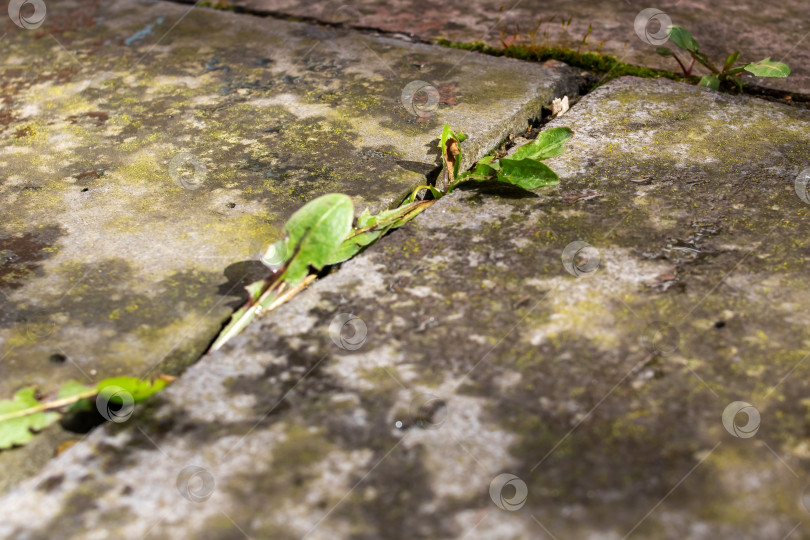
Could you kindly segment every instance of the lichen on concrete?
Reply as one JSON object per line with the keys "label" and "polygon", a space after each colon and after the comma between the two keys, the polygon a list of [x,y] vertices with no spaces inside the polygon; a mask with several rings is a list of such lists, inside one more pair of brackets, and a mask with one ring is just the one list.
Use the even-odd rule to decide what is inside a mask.
{"label": "lichen on concrete", "polygon": [[[666,81],[618,79],[585,98],[548,127],[570,126],[576,134],[565,153],[547,162],[560,174],[561,184],[531,193],[486,183],[462,188],[251,327],[218,352],[206,356],[126,423],[98,430],[0,502],[11,517],[0,525],[0,535],[33,538],[57,527],[79,537],[100,529],[133,538],[144,534],[225,537],[242,530],[256,538],[536,538],[548,531],[557,537],[742,538],[781,537],[809,519],[801,505],[807,472],[807,353],[810,349],[808,280],[808,206],[793,193],[793,182],[810,148],[808,112],[752,99],[726,96]],[[174,481],[189,463],[205,468],[217,481],[210,499],[196,505],[179,495]],[[498,509],[490,497],[490,483],[500,473],[515,474],[529,489],[525,506],[513,512]],[[749,401],[762,415],[758,432],[751,438],[733,437],[720,418],[732,401]],[[562,250],[578,239],[596,247],[600,261],[597,271],[576,278],[563,270]],[[333,325],[340,313],[358,317],[343,333]],[[359,349],[351,345],[357,330],[366,333]],[[95,489],[104,494],[103,504],[86,496]],[[602,197],[577,198],[588,189]],[[127,485],[125,495],[109,487]]]}
{"label": "lichen on concrete", "polygon": [[[178,374],[201,355],[234,308],[246,297],[242,287],[267,272],[257,260],[266,246],[278,239],[284,222],[299,206],[324,193],[341,192],[351,195],[358,210],[390,207],[436,172],[440,162],[436,140],[444,121],[471,133],[471,160],[492,149],[513,129],[540,115],[543,104],[577,86],[570,72],[488,58],[328,28],[186,7],[172,3],[134,0],[112,3],[66,1],[47,5],[47,20],[40,29],[25,31],[5,19],[0,116],[3,222],[0,226],[0,369],[0,399],[25,385],[37,385],[43,393],[54,392],[63,380],[95,381],[118,375],[152,376],[160,372]],[[453,68],[455,72],[434,115],[420,119],[400,103],[402,89],[411,79],[430,79]],[[18,481],[20,468],[14,465],[15,474],[1,475],[0,492]],[[423,70],[406,60],[414,54],[433,67]],[[478,83],[481,77],[499,81],[494,89]],[[0,467],[11,459],[6,452],[0,456]]]}

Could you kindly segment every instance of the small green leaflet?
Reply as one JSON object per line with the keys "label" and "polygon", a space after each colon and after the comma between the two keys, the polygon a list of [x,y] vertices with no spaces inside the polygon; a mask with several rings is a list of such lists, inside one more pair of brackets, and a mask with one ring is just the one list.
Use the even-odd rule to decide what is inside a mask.
{"label": "small green leaflet", "polygon": [[787,77],[791,72],[789,67],[784,63],[773,61],[769,58],[767,58],[757,62],[748,64],[743,68],[747,71],[759,77]]}
{"label": "small green leaflet", "polygon": [[710,88],[714,90],[718,90],[720,85],[720,80],[718,76],[714,74],[703,76],[699,82],[699,86],[706,87]]}
{"label": "small green leaflet", "polygon": [[734,52],[727,58],[724,64],[723,72],[727,72],[733,67],[737,60],[739,56],[740,52]]}
{"label": "small green leaflet", "polygon": [[118,387],[129,393],[136,402],[142,401],[163,389],[167,385],[167,381],[163,378],[159,378],[153,381],[139,379],[132,377],[117,377],[115,378],[110,378],[100,381],[96,386],[96,391],[100,392],[109,387]]}

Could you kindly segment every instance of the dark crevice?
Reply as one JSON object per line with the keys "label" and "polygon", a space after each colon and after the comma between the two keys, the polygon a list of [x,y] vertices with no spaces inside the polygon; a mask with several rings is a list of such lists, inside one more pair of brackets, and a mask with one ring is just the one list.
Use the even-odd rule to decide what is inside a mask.
{"label": "dark crevice", "polygon": [[[423,39],[410,32],[386,30],[374,27],[350,24],[343,22],[330,22],[322,20],[315,16],[295,16],[282,11],[230,5],[225,8],[207,3],[199,7],[266,18],[272,18],[292,22],[301,22],[324,27],[357,31],[369,35],[374,35],[398,39],[408,42],[466,50],[493,56],[504,56],[531,62],[542,61],[524,57],[531,51],[522,47],[512,46],[506,49],[497,49],[479,42],[470,43]],[[801,108],[810,109],[810,95],[799,92],[785,91],[761,86],[751,82],[745,82],[742,94]],[[648,78],[666,77],[681,82],[697,83],[698,76],[686,81],[678,75],[667,71],[634,64],[618,62],[635,72],[633,75]],[[552,54],[548,59],[566,62],[576,50],[560,47],[558,55]],[[580,90],[580,95],[585,95],[613,78],[607,80],[603,76],[601,81]],[[609,75],[605,73],[567,62],[586,71],[596,80],[597,75]],[[194,0],[168,0],[177,3],[191,5],[197,4]],[[608,59],[613,58],[607,55],[598,54],[601,58]],[[720,90],[726,93],[741,95],[737,92]]]}

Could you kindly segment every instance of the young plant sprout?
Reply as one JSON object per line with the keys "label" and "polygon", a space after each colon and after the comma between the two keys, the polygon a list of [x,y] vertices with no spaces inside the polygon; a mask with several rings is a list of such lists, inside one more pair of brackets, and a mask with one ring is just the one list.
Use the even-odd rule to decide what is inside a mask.
{"label": "young plant sprout", "polygon": [[709,69],[711,73],[701,78],[699,85],[713,89],[718,90],[723,83],[734,82],[741,92],[743,88],[741,77],[743,71],[747,71],[758,77],[787,77],[790,73],[790,69],[786,64],[766,58],[757,62],[742,64],[735,67],[740,53],[736,51],[727,57],[721,69],[711,62],[706,54],[699,51],[699,45],[690,32],[681,26],[673,25],[668,28],[668,39],[681,49],[689,53],[691,60],[688,65],[671,49],[664,47],[657,47],[657,53],[662,56],[674,58],[681,68],[684,76],[688,78],[691,74],[696,62]]}

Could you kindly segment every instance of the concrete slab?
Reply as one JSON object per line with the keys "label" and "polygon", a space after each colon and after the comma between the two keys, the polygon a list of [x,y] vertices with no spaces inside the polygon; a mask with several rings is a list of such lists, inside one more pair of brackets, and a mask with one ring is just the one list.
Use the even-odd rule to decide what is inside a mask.
{"label": "concrete slab", "polygon": [[[328,22],[409,34],[424,39],[442,37],[455,41],[479,41],[498,46],[504,30],[507,37],[517,31],[525,38],[542,22],[554,17],[552,24],[543,24],[537,35],[537,44],[562,44],[576,48],[591,28],[589,43],[593,50],[604,41],[603,52],[616,56],[625,62],[677,72],[677,65],[671,58],[663,59],[655,53],[656,45],[640,40],[634,29],[635,19],[643,9],[656,9],[675,24],[684,26],[691,30],[705,52],[719,64],[734,51],[741,51],[741,60],[756,61],[768,57],[788,63],[794,71],[788,79],[757,79],[757,84],[770,88],[810,95],[810,31],[807,4],[802,0],[788,0],[768,4],[767,9],[756,0],[724,0],[709,2],[686,0],[653,0],[643,3],[620,0],[563,1],[553,0],[525,0],[506,2],[499,0],[477,0],[449,3],[427,3],[416,0],[393,0],[382,3],[371,0],[233,0],[227,4],[252,11],[319,19]],[[648,32],[658,33],[660,23],[651,22]],[[570,24],[564,33],[561,23],[570,19]],[[664,20],[659,13],[655,20]]]}
{"label": "concrete slab", "polygon": [[696,538],[782,538],[810,527],[806,430],[810,336],[810,242],[810,199],[795,187],[810,175],[810,111],[669,82],[620,78],[586,97],[548,127],[570,126],[576,134],[566,153],[547,162],[561,175],[560,186],[529,193],[495,185],[457,191],[245,332],[217,353],[205,357],[126,422],[103,427],[47,465],[43,472],[1,500],[0,536],[27,539],[47,538],[57,529],[64,538],[375,538]]}
{"label": "concrete slab", "polygon": [[[242,286],[263,270],[256,256],[279,236],[280,227],[293,210],[327,191],[352,195],[358,209],[387,207],[439,167],[437,138],[445,121],[471,134],[476,154],[483,155],[512,130],[524,127],[554,96],[576,92],[577,84],[568,72],[333,29],[187,7],[173,3],[132,1],[110,3],[49,2],[43,25],[22,29],[4,16],[0,160],[3,170],[0,191],[3,215],[0,234],[0,397],[10,397],[19,386],[34,384],[49,392],[65,379],[94,380],[112,376],[178,372],[199,357],[243,294]],[[31,456],[18,452],[20,464],[6,453],[0,455],[1,490],[32,462]],[[441,83],[424,91],[437,99],[420,105],[419,96],[403,105],[403,91],[411,81],[440,79]]]}

